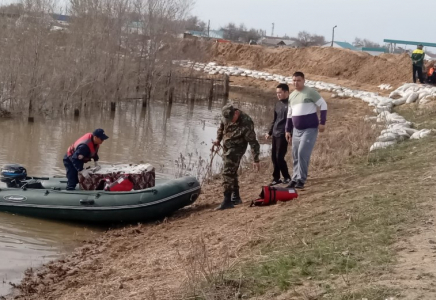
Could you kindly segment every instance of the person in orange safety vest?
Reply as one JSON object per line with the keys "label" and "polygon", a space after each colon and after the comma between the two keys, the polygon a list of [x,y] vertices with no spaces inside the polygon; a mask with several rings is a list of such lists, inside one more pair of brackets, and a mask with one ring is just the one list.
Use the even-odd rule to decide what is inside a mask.
{"label": "person in orange safety vest", "polygon": [[89,174],[84,169],[84,164],[94,159],[96,166],[99,159],[98,152],[99,148],[103,141],[109,138],[105,133],[103,129],[95,129],[94,132],[86,134],[80,138],[73,144],[67,149],[67,153],[64,157],[63,162],[66,169],[66,173],[68,181],[66,190],[74,190],[78,182],[78,173],[82,172],[85,177]]}

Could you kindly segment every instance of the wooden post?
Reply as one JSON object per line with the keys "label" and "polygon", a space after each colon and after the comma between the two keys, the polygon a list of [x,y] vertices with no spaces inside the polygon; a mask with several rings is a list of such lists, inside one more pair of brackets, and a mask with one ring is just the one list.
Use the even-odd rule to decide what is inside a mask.
{"label": "wooden post", "polygon": [[190,100],[192,107],[195,102],[197,91],[197,83],[198,82],[194,81],[193,92],[191,95]]}
{"label": "wooden post", "polygon": [[214,81],[212,78],[210,81],[210,87],[208,99],[208,110],[211,110],[212,108],[213,99],[214,91]]}
{"label": "wooden post", "polygon": [[210,83],[209,98],[208,98],[210,102],[212,102],[214,93],[214,80],[212,79],[211,78]]}
{"label": "wooden post", "polygon": [[167,81],[167,88],[166,90],[168,94],[168,101],[169,105],[172,105],[173,102],[174,90],[175,89],[173,85],[172,74],[170,70]]}
{"label": "wooden post", "polygon": [[169,92],[168,101],[169,105],[172,105],[173,103],[174,92],[175,88],[173,86],[171,87],[170,88]]}
{"label": "wooden post", "polygon": [[150,99],[151,95],[151,85],[150,87],[148,83],[146,85],[145,93],[143,94],[142,101],[142,107],[144,107],[144,108],[148,106],[148,103]]}
{"label": "wooden post", "polygon": [[31,96],[29,103],[28,114],[28,122],[34,122],[33,111],[33,100]]}
{"label": "wooden post", "polygon": [[224,97],[226,100],[227,101],[229,97],[230,87],[230,79],[229,75],[225,74],[224,75]]}
{"label": "wooden post", "polygon": [[169,119],[171,115],[172,107],[172,103],[169,103],[167,107],[166,108],[166,119]]}
{"label": "wooden post", "polygon": [[147,95],[145,92],[142,97],[142,108],[146,108],[147,106]]}

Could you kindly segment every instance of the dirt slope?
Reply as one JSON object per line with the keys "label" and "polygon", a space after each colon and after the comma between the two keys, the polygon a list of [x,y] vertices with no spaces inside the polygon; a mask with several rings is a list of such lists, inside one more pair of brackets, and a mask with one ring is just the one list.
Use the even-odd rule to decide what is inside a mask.
{"label": "dirt slope", "polygon": [[314,47],[298,49],[287,49],[279,48],[275,49],[262,47],[229,43],[205,44],[193,43],[185,45],[183,49],[184,53],[198,53],[202,51],[197,49],[202,48],[210,53],[211,59],[223,64],[228,65],[242,66],[253,69],[278,73],[284,75],[290,75],[297,70],[313,75],[350,80],[360,83],[379,85],[383,83],[388,83],[397,85],[411,80],[411,70],[412,66],[410,58],[407,54],[398,55],[388,54],[383,54],[378,57],[372,56],[367,53],[335,48],[328,48]]}

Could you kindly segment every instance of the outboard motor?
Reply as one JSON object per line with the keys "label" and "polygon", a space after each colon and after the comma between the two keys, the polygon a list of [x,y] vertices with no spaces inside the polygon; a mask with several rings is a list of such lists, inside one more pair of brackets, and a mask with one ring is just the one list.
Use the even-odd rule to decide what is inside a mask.
{"label": "outboard motor", "polygon": [[25,168],[20,165],[16,164],[6,164],[8,165],[4,165],[1,169],[0,177],[0,181],[6,183],[7,187],[11,188],[12,187],[17,187],[17,188],[21,187],[21,181],[26,180],[27,176],[27,172]]}

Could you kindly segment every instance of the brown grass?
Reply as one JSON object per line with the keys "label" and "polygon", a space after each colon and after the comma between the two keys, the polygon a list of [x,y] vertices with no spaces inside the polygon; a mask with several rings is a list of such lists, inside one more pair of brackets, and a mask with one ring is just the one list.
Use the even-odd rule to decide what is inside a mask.
{"label": "brown grass", "polygon": [[[382,300],[396,294],[390,286],[377,284],[377,278],[388,276],[395,259],[393,244],[413,227],[423,212],[416,206],[424,197],[416,198],[412,188],[429,168],[425,153],[434,148],[434,141],[406,142],[391,150],[382,151],[368,155],[368,148],[377,134],[362,120],[369,110],[361,101],[347,99],[331,99],[325,94],[329,105],[328,132],[320,134],[313,157],[307,189],[301,192],[298,200],[267,207],[248,208],[250,200],[257,199],[261,186],[270,181],[269,158],[262,161],[263,171],[259,174],[244,168],[240,180],[244,205],[236,209],[222,212],[210,211],[222,200],[220,181],[204,186],[201,198],[191,207],[180,211],[159,223],[142,225],[110,231],[99,239],[92,241],[61,262],[53,262],[37,273],[29,274],[22,284],[23,292],[22,299],[102,299],[106,298],[155,299],[308,299],[329,299],[352,300],[364,298]],[[415,146],[425,148],[419,157],[405,155]],[[413,185],[404,185],[404,177]],[[33,288],[26,294],[25,286]]]}

